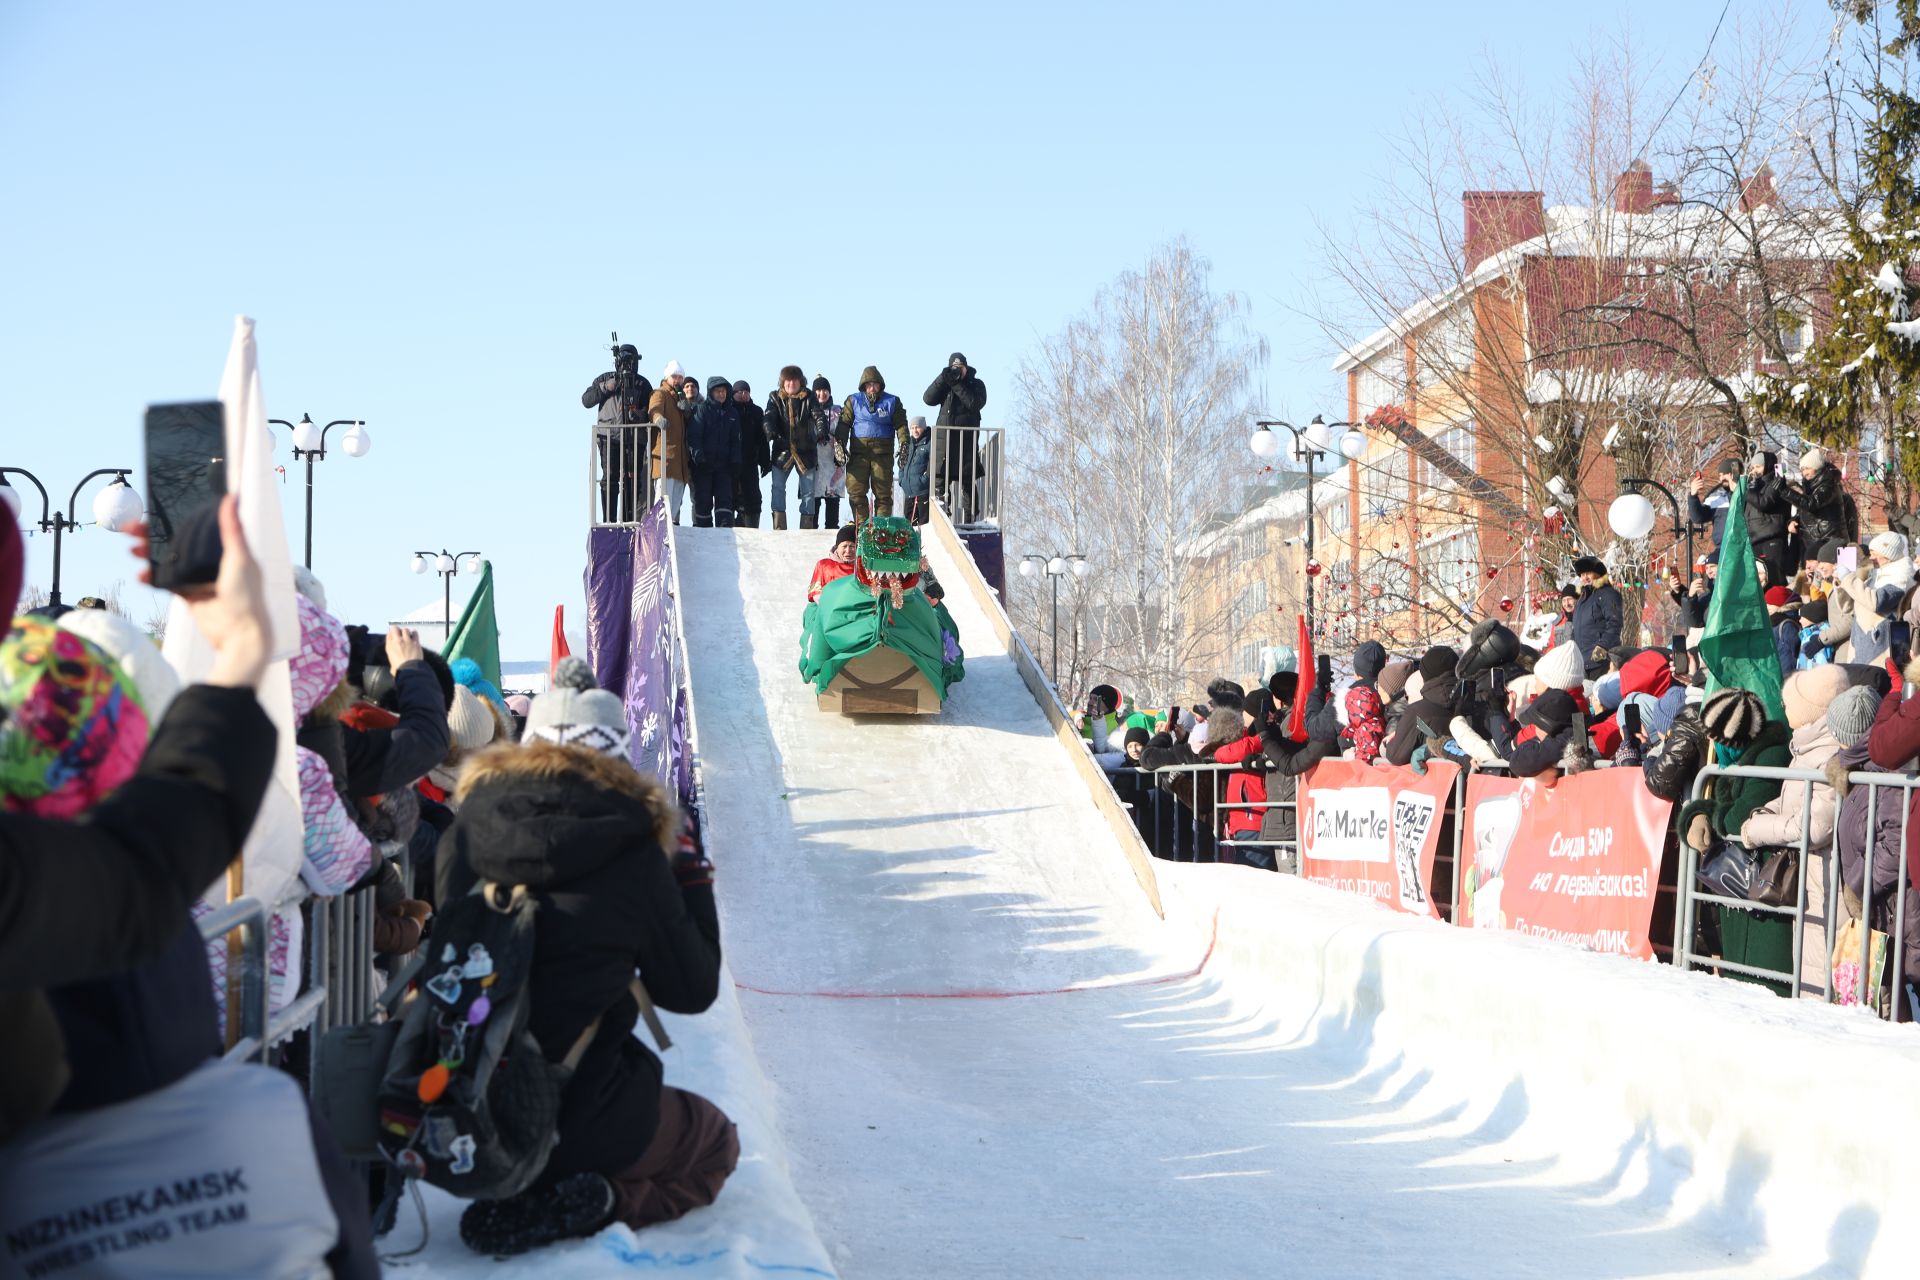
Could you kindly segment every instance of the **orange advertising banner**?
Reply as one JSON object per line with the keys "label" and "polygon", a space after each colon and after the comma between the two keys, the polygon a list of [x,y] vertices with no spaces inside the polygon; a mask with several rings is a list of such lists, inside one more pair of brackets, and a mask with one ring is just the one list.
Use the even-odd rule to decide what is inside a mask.
{"label": "orange advertising banner", "polygon": [[1406,766],[1378,767],[1354,761],[1328,760],[1315,765],[1303,778],[1299,791],[1302,876],[1316,883],[1373,899],[1396,910],[1440,918],[1431,890],[1439,834],[1460,767],[1446,762],[1429,763],[1423,775]]}
{"label": "orange advertising banner", "polygon": [[1466,785],[1466,811],[1456,923],[1468,927],[1509,930],[1607,953],[1653,958],[1649,934],[1670,803],[1651,794],[1638,769],[1604,769],[1548,780],[1470,775]]}

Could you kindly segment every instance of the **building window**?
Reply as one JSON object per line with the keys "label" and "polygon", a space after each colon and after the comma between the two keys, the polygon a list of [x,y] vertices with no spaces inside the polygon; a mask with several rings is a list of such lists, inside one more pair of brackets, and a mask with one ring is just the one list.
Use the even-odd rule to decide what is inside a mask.
{"label": "building window", "polygon": [[[1477,470],[1477,445],[1475,423],[1469,422],[1434,433],[1431,437],[1436,444],[1470,473]],[[1419,481],[1423,490],[1449,491],[1455,487],[1454,481],[1440,467],[1422,459],[1419,464]]]}
{"label": "building window", "polygon": [[1419,555],[1423,595],[1428,598],[1445,599],[1471,612],[1478,598],[1481,579],[1477,530],[1469,525],[1438,536],[1421,547]]}
{"label": "building window", "polygon": [[1379,357],[1361,368],[1357,377],[1358,414],[1362,419],[1382,405],[1403,403],[1405,396],[1404,378],[1400,374],[1401,362],[1397,348],[1394,352]]}

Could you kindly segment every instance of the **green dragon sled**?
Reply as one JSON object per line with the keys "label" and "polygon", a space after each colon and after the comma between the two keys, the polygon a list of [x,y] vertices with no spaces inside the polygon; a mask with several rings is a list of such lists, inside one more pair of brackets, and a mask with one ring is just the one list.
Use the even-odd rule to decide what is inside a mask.
{"label": "green dragon sled", "polygon": [[856,545],[855,573],[829,583],[804,613],[799,668],[804,679],[815,687],[821,709],[851,714],[934,714],[940,711],[949,687],[964,677],[963,656],[950,617],[920,591],[921,551],[918,531],[903,517],[876,517],[861,526]]}

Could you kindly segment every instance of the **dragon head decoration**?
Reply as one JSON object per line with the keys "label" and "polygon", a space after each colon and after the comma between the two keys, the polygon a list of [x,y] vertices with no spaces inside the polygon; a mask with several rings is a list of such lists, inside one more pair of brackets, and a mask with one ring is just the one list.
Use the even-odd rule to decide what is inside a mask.
{"label": "dragon head decoration", "polygon": [[894,606],[898,608],[904,604],[904,592],[918,584],[921,567],[921,545],[918,531],[904,517],[882,516],[872,518],[860,526],[856,543],[855,572],[859,581],[877,597],[884,591],[890,592]]}

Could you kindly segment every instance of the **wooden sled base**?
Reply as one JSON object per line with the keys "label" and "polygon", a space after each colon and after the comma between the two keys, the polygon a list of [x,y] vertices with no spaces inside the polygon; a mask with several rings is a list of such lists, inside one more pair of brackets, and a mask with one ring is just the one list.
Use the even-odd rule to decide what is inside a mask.
{"label": "wooden sled base", "polygon": [[921,670],[904,655],[883,645],[848,661],[833,678],[826,691],[817,695],[820,710],[850,714],[938,714],[943,700]]}

